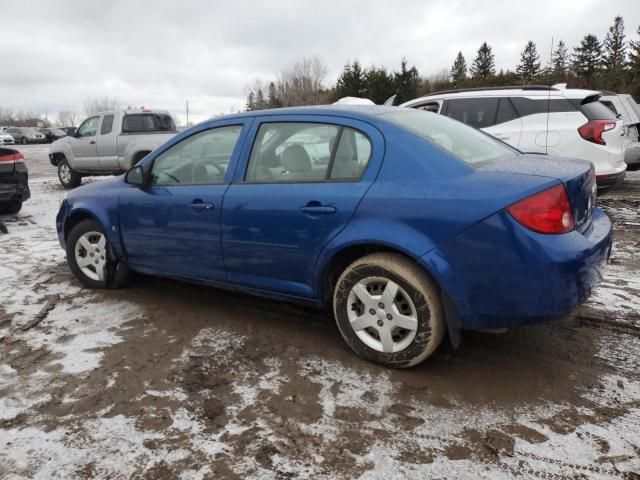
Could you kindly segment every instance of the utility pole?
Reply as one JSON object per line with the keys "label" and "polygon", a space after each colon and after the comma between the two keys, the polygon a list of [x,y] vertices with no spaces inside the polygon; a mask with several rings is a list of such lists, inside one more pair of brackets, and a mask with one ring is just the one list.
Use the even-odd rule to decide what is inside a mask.
{"label": "utility pole", "polygon": [[189,127],[189,103],[187,99],[186,102],[186,126]]}

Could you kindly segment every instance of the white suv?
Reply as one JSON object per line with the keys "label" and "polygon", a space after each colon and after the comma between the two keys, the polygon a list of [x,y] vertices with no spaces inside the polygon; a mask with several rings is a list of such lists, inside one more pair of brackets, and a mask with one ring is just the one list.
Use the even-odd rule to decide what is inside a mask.
{"label": "white suv", "polygon": [[624,125],[610,109],[598,101],[602,92],[567,88],[563,84],[552,87],[542,86],[504,87],[458,90],[436,93],[406,102],[400,106],[427,110],[445,115],[482,130],[524,152],[539,153],[589,160],[595,166],[598,188],[611,187],[624,179],[627,166],[624,160]]}
{"label": "white suv", "polygon": [[600,98],[600,102],[604,104],[614,112],[623,122],[625,129],[625,162],[629,165],[635,165],[640,164],[640,137],[639,133],[640,123],[640,108],[631,96],[627,94],[616,94],[612,92],[603,92],[604,95]]}

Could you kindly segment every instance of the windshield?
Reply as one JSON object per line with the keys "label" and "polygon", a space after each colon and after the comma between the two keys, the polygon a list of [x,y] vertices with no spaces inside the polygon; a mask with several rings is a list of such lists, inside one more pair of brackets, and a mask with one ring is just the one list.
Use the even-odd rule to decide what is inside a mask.
{"label": "windshield", "polygon": [[42,133],[32,128],[23,128],[21,129],[23,134],[28,134],[35,135],[33,134],[38,134]]}
{"label": "windshield", "polygon": [[470,165],[489,162],[501,157],[518,155],[518,151],[476,129],[444,116],[430,112],[410,109],[400,109],[393,112],[379,115],[384,118],[399,126],[411,131],[430,142],[435,144]]}

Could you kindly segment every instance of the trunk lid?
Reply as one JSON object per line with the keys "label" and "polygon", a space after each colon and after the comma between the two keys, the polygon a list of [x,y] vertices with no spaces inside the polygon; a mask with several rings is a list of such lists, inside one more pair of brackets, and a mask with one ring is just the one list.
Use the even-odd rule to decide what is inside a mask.
{"label": "trunk lid", "polygon": [[557,158],[544,155],[525,154],[514,157],[502,159],[477,167],[479,171],[512,173],[522,175],[532,175],[557,179],[563,183],[567,192],[572,207],[576,229],[581,232],[589,226],[595,203],[597,191],[595,172],[593,165],[589,162],[583,160],[564,158]]}

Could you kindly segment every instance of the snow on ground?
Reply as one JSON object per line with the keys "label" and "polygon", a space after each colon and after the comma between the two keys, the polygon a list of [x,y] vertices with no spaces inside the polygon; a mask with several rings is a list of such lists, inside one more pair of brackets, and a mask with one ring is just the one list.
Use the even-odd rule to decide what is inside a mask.
{"label": "snow on ground", "polygon": [[[83,288],[71,277],[55,235],[54,218],[63,191],[45,167],[42,152],[34,147],[27,158],[34,161],[33,196],[21,214],[5,220],[11,232],[0,239],[0,479],[136,478],[145,479],[268,478],[422,478],[499,479],[515,478],[574,479],[639,478],[640,472],[640,337],[634,329],[622,334],[603,328],[587,328],[570,320],[523,329],[500,336],[469,334],[458,351],[444,346],[422,366],[408,371],[387,370],[355,358],[315,313],[295,307],[168,282],[140,279],[137,285],[122,291],[93,292]],[[613,200],[604,205],[616,224],[613,264],[605,270],[605,279],[583,311],[606,313],[607,322],[628,325],[639,309],[640,276],[634,247],[637,210]]]}

